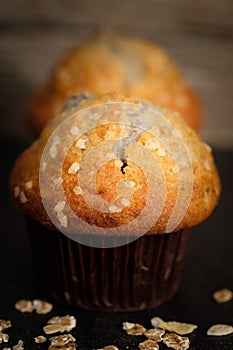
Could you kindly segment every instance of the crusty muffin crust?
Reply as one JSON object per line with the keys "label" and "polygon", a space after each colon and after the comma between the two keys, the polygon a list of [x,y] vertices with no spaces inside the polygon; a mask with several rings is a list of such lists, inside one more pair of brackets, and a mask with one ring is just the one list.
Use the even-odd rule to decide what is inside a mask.
{"label": "crusty muffin crust", "polygon": [[[168,223],[174,208],[177,204],[179,191],[187,191],[191,180],[182,168],[183,156],[183,150],[171,143],[176,132],[179,136],[182,147],[187,150],[192,174],[192,191],[189,204],[180,223],[171,230],[176,231],[194,226],[206,219],[212,212],[218,200],[220,192],[220,181],[213,158],[210,147],[201,141],[200,137],[188,126],[178,114],[137,98],[127,97],[118,93],[96,96],[84,93],[70,99],[58,115],[47,125],[39,137],[17,160],[11,175],[10,186],[11,195],[17,206],[30,217],[51,229],[55,228],[43,205],[39,185],[39,173],[47,168],[47,179],[43,200],[49,204],[63,227],[67,227],[67,221],[71,228],[75,225],[73,219],[69,217],[66,206],[59,197],[57,186],[62,183],[66,199],[76,215],[93,227],[93,234],[96,227],[106,228],[106,235],[109,233],[107,229],[126,225],[137,218],[143,210],[149,197],[153,194],[158,199],[156,204],[159,208],[159,193],[164,184],[166,192],[163,208],[158,218],[147,230],[147,234],[162,234],[167,232]],[[121,119],[121,113],[114,109],[119,103],[136,108],[138,115],[129,111],[137,121],[141,113],[148,113],[149,108],[155,108],[163,116],[163,120],[170,126],[166,128],[158,118],[151,117],[152,124],[140,131],[130,144],[127,140],[132,136],[128,132],[126,124],[118,123]],[[86,127],[86,132],[73,143],[68,152],[65,152],[65,141],[54,135],[48,154],[48,162],[42,161],[42,156],[46,146],[50,141],[55,130],[64,121],[68,123],[69,118],[84,110],[85,117],[76,126],[69,124],[70,135],[74,135],[79,128]],[[108,140],[116,142],[119,138],[122,132],[126,135],[123,152],[116,152],[100,166],[97,149]],[[101,212],[98,207],[91,207],[83,196],[83,191],[89,195],[94,201],[99,196],[109,203],[108,212]],[[158,174],[158,182],[151,187],[147,177],[146,168],[155,174],[157,170],[153,163],[154,159],[159,164],[163,175],[163,180]],[[95,125],[96,116],[91,111],[103,106],[107,107],[102,114],[112,122]],[[55,177],[56,165],[55,159],[59,157],[65,153],[61,177]],[[144,226],[153,219],[154,212],[152,207],[145,218]],[[97,193],[94,192],[92,173],[96,165],[97,169],[95,183]],[[85,168],[84,180],[80,187],[79,176]],[[134,231],[126,231],[128,235],[140,234],[135,227]],[[125,189],[117,189],[118,183],[124,183]],[[176,212],[178,216],[181,209],[181,205]],[[89,168],[87,159],[92,162]],[[145,153],[140,153],[141,149],[145,149]],[[156,129],[159,133],[151,133]],[[183,163],[183,169],[188,166]],[[97,151],[92,155],[91,150]],[[81,225],[79,229],[82,233]]]}

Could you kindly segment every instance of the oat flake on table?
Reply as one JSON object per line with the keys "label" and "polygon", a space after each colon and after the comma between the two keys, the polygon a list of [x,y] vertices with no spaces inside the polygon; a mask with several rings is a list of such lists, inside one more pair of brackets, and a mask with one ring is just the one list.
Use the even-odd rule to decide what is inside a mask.
{"label": "oat flake on table", "polygon": [[210,327],[207,332],[207,335],[212,336],[220,336],[229,335],[233,333],[233,326],[224,324],[217,324]]}
{"label": "oat flake on table", "polygon": [[158,328],[155,328],[147,330],[144,334],[147,338],[151,339],[157,342],[161,342],[162,340],[163,335],[165,334],[165,330],[163,329]]}
{"label": "oat flake on table", "polygon": [[146,329],[141,325],[137,323],[124,322],[123,325],[123,329],[128,333],[126,334],[138,336],[140,335],[143,335],[145,333]]}
{"label": "oat flake on table", "polygon": [[226,288],[224,288],[219,290],[218,290],[213,293],[213,299],[218,303],[225,303],[231,301],[233,298],[233,292],[230,290]]}
{"label": "oat flake on table", "polygon": [[180,335],[185,335],[193,332],[197,327],[197,325],[186,323],[174,321],[169,321],[167,322],[158,317],[155,317],[151,319],[151,323],[154,327],[159,328],[166,330],[170,332],[174,332]]}
{"label": "oat flake on table", "polygon": [[166,346],[175,350],[185,350],[189,349],[190,343],[189,338],[187,337],[182,337],[174,333],[167,333],[163,338],[163,342]]}
{"label": "oat flake on table", "polygon": [[157,342],[151,339],[149,339],[145,341],[140,343],[138,346],[139,349],[142,350],[159,350],[159,346]]}

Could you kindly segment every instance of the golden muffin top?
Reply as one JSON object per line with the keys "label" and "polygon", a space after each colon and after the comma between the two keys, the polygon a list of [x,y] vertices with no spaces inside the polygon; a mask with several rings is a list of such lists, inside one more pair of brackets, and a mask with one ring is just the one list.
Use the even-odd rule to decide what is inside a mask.
{"label": "golden muffin top", "polygon": [[123,235],[162,234],[192,227],[203,221],[210,215],[217,203],[220,192],[220,181],[210,147],[201,141],[200,137],[184,121],[177,112],[167,110],[151,102],[114,93],[97,96],[83,93],[71,96],[55,118],[50,121],[39,137],[17,160],[11,175],[10,188],[12,197],[17,206],[30,217],[49,228],[76,233],[89,233],[105,235]]}

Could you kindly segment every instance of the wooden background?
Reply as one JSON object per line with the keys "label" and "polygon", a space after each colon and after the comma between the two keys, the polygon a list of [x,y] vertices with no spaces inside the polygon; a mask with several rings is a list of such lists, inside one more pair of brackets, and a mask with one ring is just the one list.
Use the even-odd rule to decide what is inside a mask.
{"label": "wooden background", "polygon": [[202,136],[211,144],[216,147],[227,148],[233,148],[233,0],[227,0],[65,0],[1,0],[0,5],[0,81],[1,137],[27,138],[27,131],[23,123],[23,109],[30,92],[45,80],[53,64],[65,50],[93,32],[101,28],[112,28],[117,31],[143,35],[157,42],[163,46],[173,55],[180,65],[183,72],[191,84],[195,87],[205,106],[206,118]]}

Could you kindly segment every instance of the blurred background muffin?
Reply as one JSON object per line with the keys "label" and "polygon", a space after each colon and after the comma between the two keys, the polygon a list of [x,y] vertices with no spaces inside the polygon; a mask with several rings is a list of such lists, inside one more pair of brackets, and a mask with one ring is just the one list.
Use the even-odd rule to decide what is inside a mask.
{"label": "blurred background muffin", "polygon": [[34,134],[38,134],[46,124],[56,113],[63,104],[67,96],[75,92],[84,91],[89,91],[95,93],[103,93],[119,91],[128,95],[142,98],[156,102],[180,113],[189,125],[198,131],[202,122],[202,111],[201,106],[195,93],[184,80],[176,64],[173,60],[163,49],[151,42],[141,38],[125,36],[119,36],[108,33],[102,33],[86,41],[66,54],[55,67],[50,77],[45,85],[35,94],[30,103],[27,110],[27,121],[30,128]]}
{"label": "blurred background muffin", "polygon": [[39,0],[33,3],[27,0],[13,0],[9,2],[1,2],[0,6],[1,40],[0,75],[1,79],[0,84],[1,93],[0,98],[1,112],[3,116],[1,124],[1,137],[22,140],[29,140],[28,131],[24,122],[25,107],[31,94],[46,82],[55,62],[59,61],[71,47],[77,46],[100,28],[111,28],[117,33],[128,33],[133,36],[148,38],[162,47],[173,57],[178,64],[186,81],[194,88],[201,100],[204,107],[205,117],[202,134],[207,142],[218,148],[233,148],[233,111],[232,102],[233,80],[231,75],[233,58],[232,41],[232,22],[233,4],[227,0],[222,1],[200,0],[193,2],[168,0],[162,1],[136,0],[133,5],[131,0],[117,2],[112,0],[88,1],[51,1]]}

